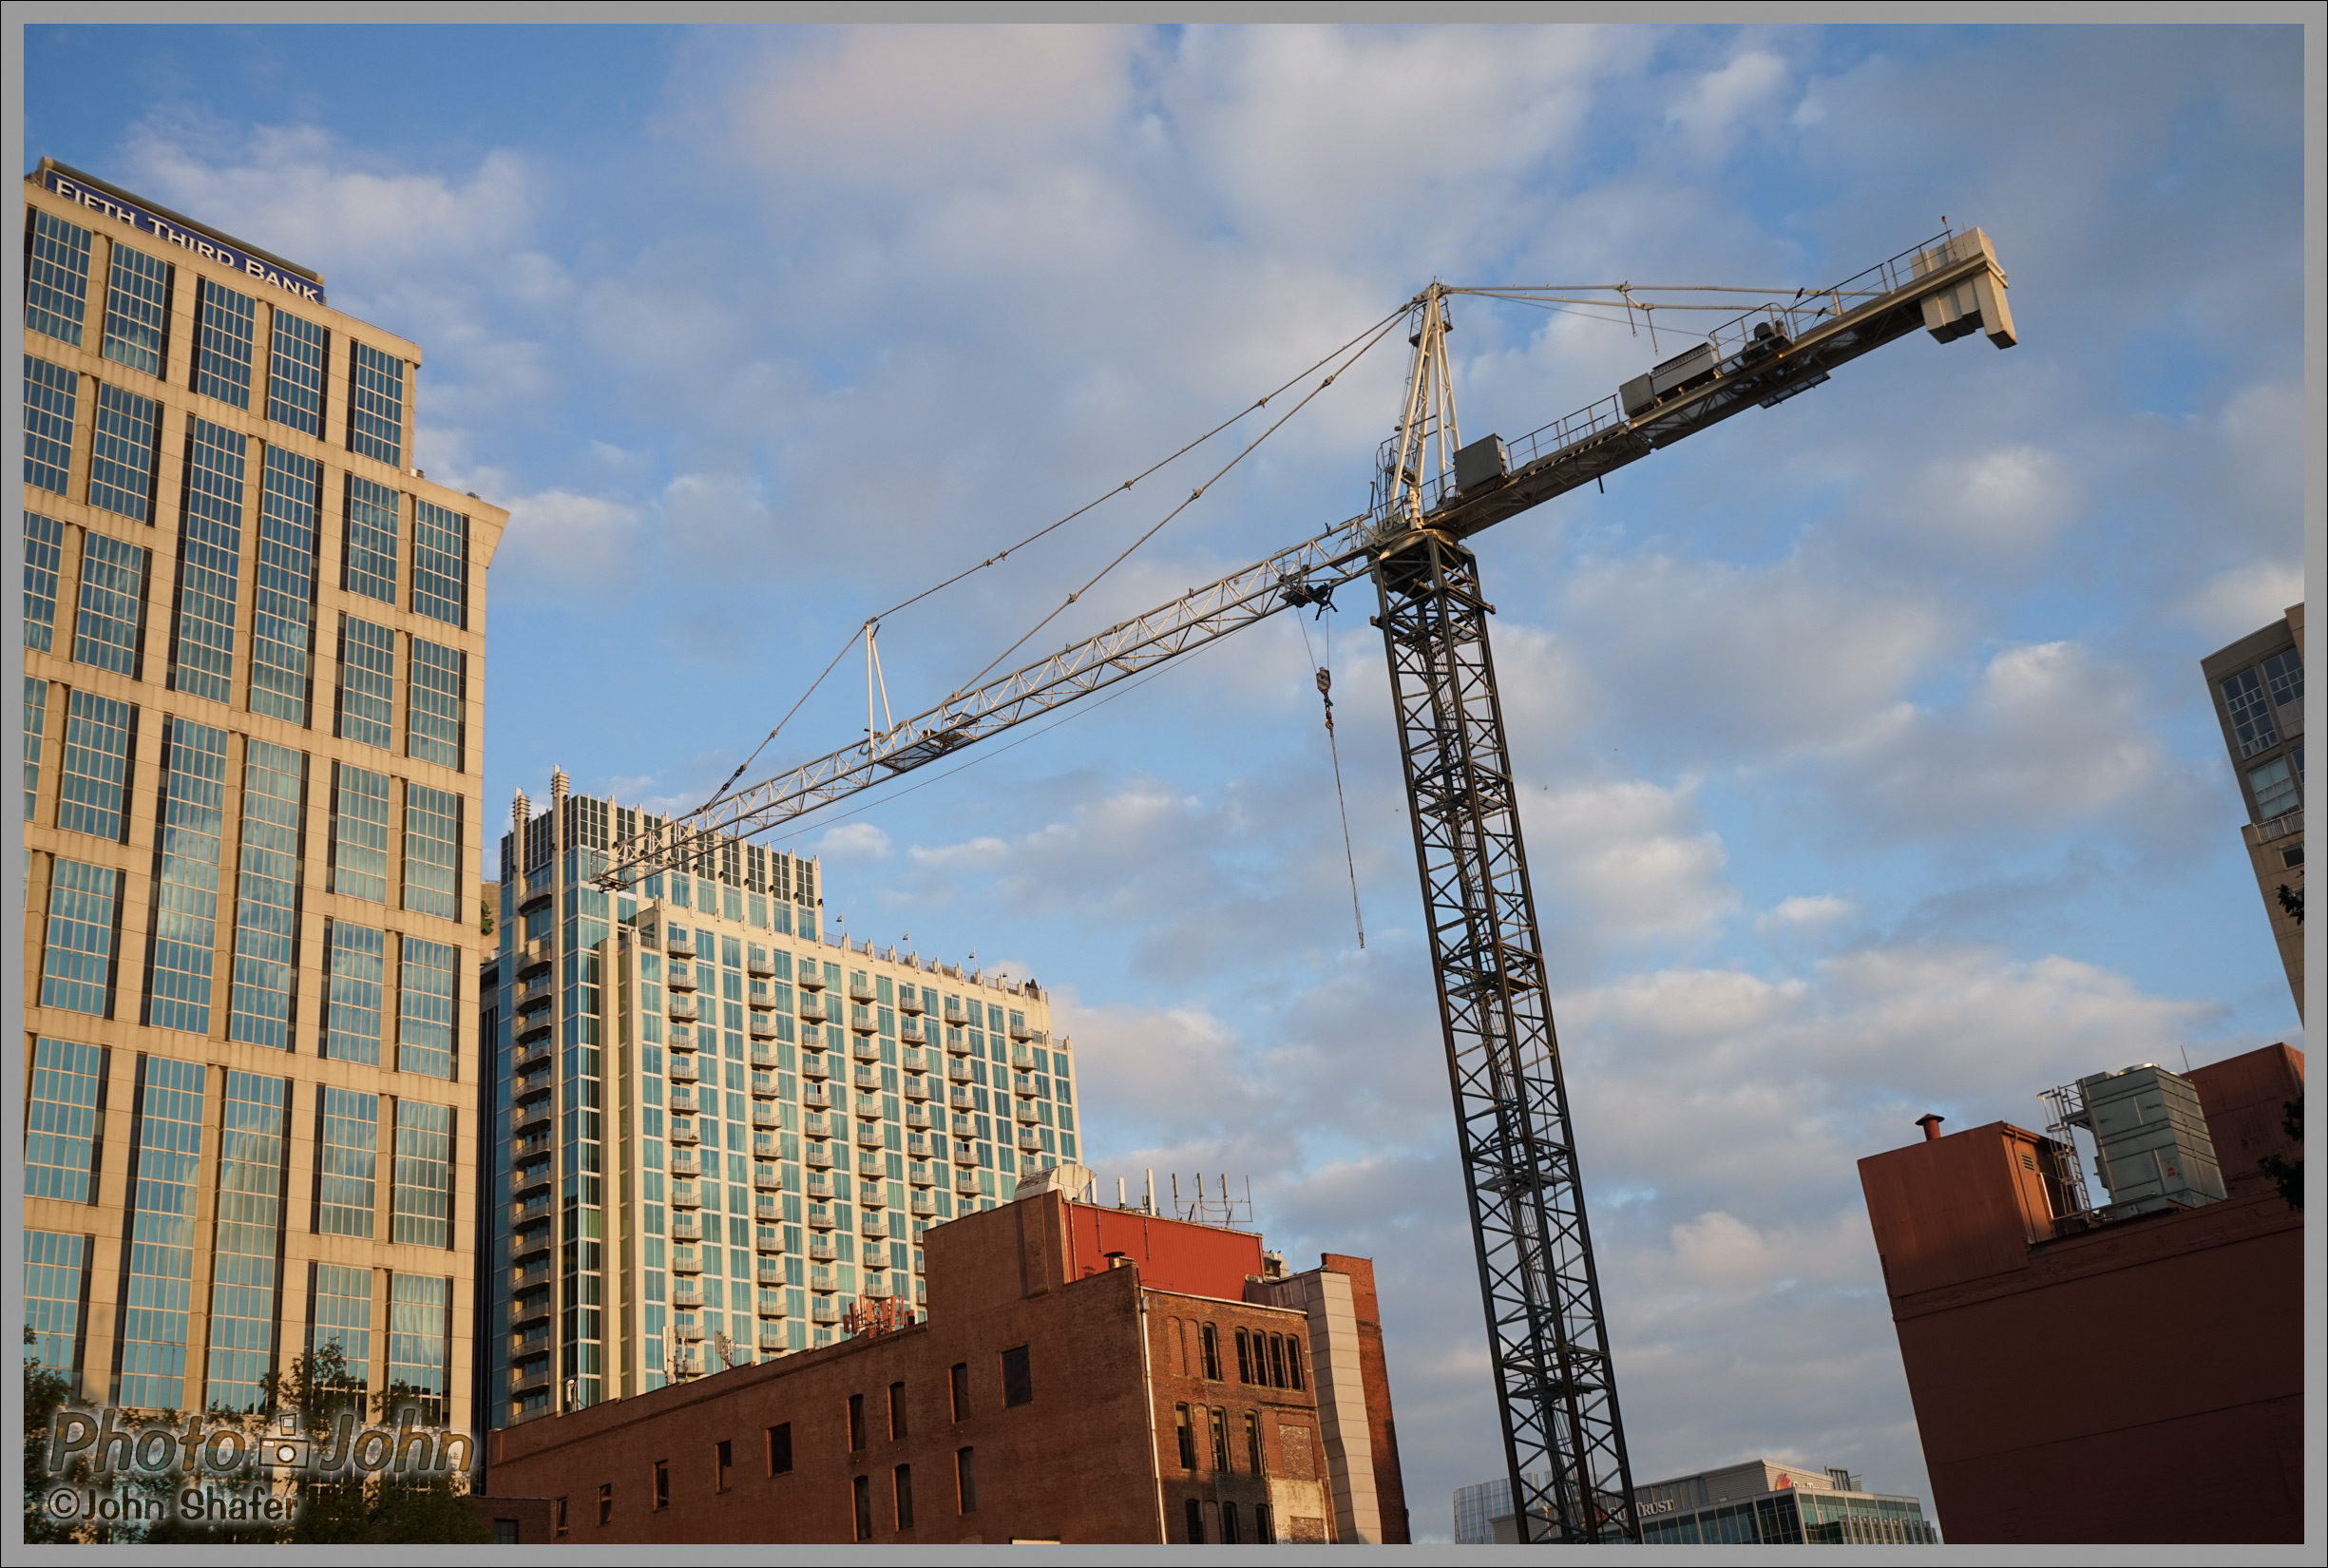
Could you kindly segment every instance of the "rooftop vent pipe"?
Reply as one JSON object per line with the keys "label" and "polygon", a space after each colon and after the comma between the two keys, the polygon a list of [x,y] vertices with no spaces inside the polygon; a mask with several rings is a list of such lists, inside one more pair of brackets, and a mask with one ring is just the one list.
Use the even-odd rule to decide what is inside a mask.
{"label": "rooftop vent pipe", "polygon": [[1917,1124],[1922,1128],[1924,1139],[1928,1141],[1937,1140],[1942,1137],[1939,1128],[1945,1119],[1934,1113],[1927,1113],[1917,1119]]}

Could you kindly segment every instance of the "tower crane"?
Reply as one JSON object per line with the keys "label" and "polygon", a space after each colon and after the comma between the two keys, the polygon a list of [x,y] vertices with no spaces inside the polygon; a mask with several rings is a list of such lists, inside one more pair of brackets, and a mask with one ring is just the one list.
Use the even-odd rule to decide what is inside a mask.
{"label": "tower crane", "polygon": [[[1412,354],[1400,419],[1383,449],[1370,509],[1250,565],[967,691],[856,743],[735,791],[620,847],[601,882],[620,887],[661,868],[685,868],[706,835],[753,835],[911,771],[1287,610],[1319,603],[1360,576],[1372,579],[1393,699],[1515,1512],[1522,1540],[1593,1542],[1642,1539],[1513,777],[1472,536],[1753,407],[1772,408],[1822,384],[1842,364],[1923,328],[1939,342],[1981,333],[2000,349],[2015,343],[2004,273],[1984,232],[1945,232],[1829,288],[1757,304],[1586,408],[1515,440],[1460,438],[1446,343],[1456,296],[1574,303],[1570,290],[1427,286],[1405,306]],[[1640,308],[1629,284],[1602,290],[1629,311]]]}

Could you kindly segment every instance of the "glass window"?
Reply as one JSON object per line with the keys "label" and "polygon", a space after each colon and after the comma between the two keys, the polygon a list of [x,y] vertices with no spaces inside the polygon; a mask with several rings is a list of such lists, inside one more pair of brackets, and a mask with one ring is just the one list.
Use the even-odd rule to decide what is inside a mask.
{"label": "glass window", "polygon": [[[368,1387],[370,1368],[372,1270],[317,1263],[312,1266],[309,1349],[314,1350],[336,1344],[346,1357],[349,1372],[358,1388]],[[346,1095],[346,1091],[327,1090],[326,1095]]]}
{"label": "glass window", "polygon": [[446,1080],[453,1077],[455,971],[459,949],[453,946],[406,935],[401,941],[400,985],[397,1069]]}
{"label": "glass window", "polygon": [[59,521],[28,511],[22,513],[25,541],[24,602],[24,646],[43,652],[51,651],[58,580],[61,566],[64,526]]}
{"label": "glass window", "polygon": [[199,417],[189,417],[185,466],[177,622],[171,655],[173,688],[223,703],[230,699],[239,569],[246,437]]}
{"label": "glass window", "polygon": [[1033,1398],[1029,1347],[1021,1346],[1004,1351],[1002,1358],[1004,1403],[1007,1407],[1029,1404]]}
{"label": "glass window", "polygon": [[443,1249],[450,1246],[449,1201],[452,1118],[450,1107],[403,1100],[398,1102],[391,1241]]}
{"label": "glass window", "polygon": [[2221,681],[2221,688],[2242,757],[2254,755],[2277,743],[2279,736],[2262,684],[2256,670],[2249,668]]}
{"label": "glass window", "polygon": [[351,473],[345,482],[343,588],[391,604],[395,603],[399,530],[399,492]]}
{"label": "glass window", "polygon": [[319,1143],[315,1231],[319,1233],[372,1238],[374,1230],[378,1096],[325,1085],[320,1090],[322,1129]]}
{"label": "glass window", "polygon": [[26,1323],[29,1335],[26,1358],[67,1377],[71,1390],[78,1393],[79,1380],[77,1370],[83,1329],[81,1306],[86,1264],[86,1238],[77,1234],[27,1231],[24,1237]]}
{"label": "glass window", "polygon": [[464,704],[466,686],[466,653],[438,645],[416,637],[408,638],[410,659],[408,691],[408,755],[458,770],[464,766],[465,737]]}
{"label": "glass window", "polygon": [[194,388],[199,392],[244,410],[249,409],[256,318],[256,300],[215,280],[205,279],[200,284],[197,314],[197,358]]}
{"label": "glass window", "polygon": [[57,858],[54,863],[46,935],[41,1005],[104,1016],[111,1014],[114,930],[119,874],[112,870]]}
{"label": "glass window", "polygon": [[383,985],[384,932],[334,919],[327,924],[329,991],[325,1055],[333,1059],[378,1064]]}
{"label": "glass window", "polygon": [[28,246],[25,317],[26,328],[80,347],[82,342],[92,245],[92,233],[51,213],[35,209]]}
{"label": "glass window", "polygon": [[347,447],[352,451],[400,468],[404,394],[404,366],[401,360],[360,341],[352,345]]}
{"label": "glass window", "polygon": [[163,763],[163,828],[152,939],[148,1022],[152,1027],[206,1035],[209,1031],[227,744],[224,730],[173,717],[167,726]]}
{"label": "glass window", "polygon": [[86,531],[74,651],[74,660],[138,679],[142,677],[143,620],[145,584],[150,557],[148,550],[99,532]]}
{"label": "glass window", "polygon": [[458,889],[463,801],[459,794],[408,782],[406,795],[403,881],[403,905],[407,909],[456,919],[463,917]]}
{"label": "glass window", "polygon": [[965,1514],[976,1512],[978,1508],[974,1449],[968,1445],[957,1450],[957,1484],[959,1512]]}
{"label": "glass window", "polygon": [[2280,756],[2248,773],[2248,780],[2256,804],[2257,821],[2263,821],[2295,810],[2301,803],[2297,775],[2287,756]]}
{"label": "glass window", "polygon": [[2273,702],[2280,707],[2300,706],[2303,695],[2303,674],[2300,651],[2290,648],[2262,661],[2261,672]]}
{"label": "glass window", "polygon": [[203,1123],[206,1069],[200,1064],[148,1055],[142,1061],[138,1138],[133,1148],[131,1245],[120,1315],[120,1372],[113,1402],[131,1408],[174,1411],[183,1407],[197,1209],[197,1185]]}
{"label": "glass window", "polygon": [[320,464],[272,446],[266,449],[261,503],[249,701],[251,710],[303,725],[307,722],[315,614],[315,556],[318,540]]}
{"label": "glass window", "polygon": [[206,1405],[240,1412],[258,1409],[263,1401],[265,1378],[275,1367],[275,1325],[279,1312],[277,1258],[281,1232],[281,1193],[286,1127],[287,1083],[285,1080],[229,1071],[226,1078],[218,1179]]}
{"label": "glass window", "polygon": [[466,603],[468,518],[415,497],[413,566],[410,608],[416,613],[466,627]]}
{"label": "glass window", "polygon": [[123,836],[124,799],[135,711],[130,705],[78,689],[69,693],[59,797],[57,827],[119,842]]}
{"label": "glass window", "polygon": [[23,735],[24,754],[24,820],[29,822],[34,819],[37,803],[40,765],[48,702],[48,681],[27,676],[24,679]]}
{"label": "glass window", "polygon": [[334,764],[335,780],[331,846],[331,890],[373,902],[386,903],[389,841],[390,782],[388,775],[342,762]]}
{"label": "glass window", "polygon": [[100,1046],[41,1037],[35,1043],[26,1126],[26,1195],[79,1202],[92,1201],[97,1121],[102,1100],[106,1057]]}
{"label": "glass window", "polygon": [[340,621],[337,733],[341,737],[385,749],[392,745],[394,632],[343,614]]}
{"label": "glass window", "polygon": [[322,435],[326,361],[329,354],[329,331],[320,326],[277,309],[273,312],[272,348],[269,363],[267,417],[315,436]]}
{"label": "glass window", "polygon": [[289,1050],[293,990],[296,975],[301,870],[299,851],[306,758],[301,753],[254,739],[246,743],[234,967],[229,1035],[236,1041]]}
{"label": "glass window", "polygon": [[64,495],[67,488],[77,402],[77,373],[28,355],[24,356],[24,484]]}
{"label": "glass window", "polygon": [[103,356],[162,379],[166,351],[166,335],[174,270],[168,262],[117,242],[111,248],[110,275],[102,351]]}
{"label": "glass window", "polygon": [[101,383],[97,390],[96,415],[86,500],[90,506],[151,524],[151,497],[156,461],[160,404],[110,383]]}
{"label": "glass window", "polygon": [[392,1391],[391,1419],[399,1419],[407,1406],[417,1410],[416,1425],[436,1425],[445,1419],[448,1376],[450,1279],[401,1272],[391,1275],[388,1381]]}

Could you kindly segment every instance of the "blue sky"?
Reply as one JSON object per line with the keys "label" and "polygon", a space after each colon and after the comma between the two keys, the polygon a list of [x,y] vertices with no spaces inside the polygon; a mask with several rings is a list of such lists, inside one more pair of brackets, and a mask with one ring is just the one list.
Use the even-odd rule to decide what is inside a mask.
{"label": "blue sky", "polygon": [[[2301,37],[2295,29],[747,29],[112,27],[27,29],[27,143],[327,273],[334,304],[421,342],[418,462],[514,513],[490,580],[487,806],[565,766],[583,789],[692,805],[753,747],[862,619],[1115,486],[1382,315],[1425,281],[1827,283],[1954,224],[1985,226],[2011,277],[2021,346],[1903,341],[1778,410],[1747,415],[1481,539],[1638,1477],[1771,1453],[1927,1490],[1852,1161],[1912,1137],[1915,1114],[2030,1122],[2042,1086],[2132,1061],[2209,1060],[2298,1033],[2237,832],[2240,803],[2196,663],[2301,596]],[[1248,1174],[1273,1242],[1377,1256],[1417,1531],[1445,1533],[1448,1490],[1499,1463],[1475,1300],[1444,1091],[1378,643],[1347,594],[1331,655],[1368,947],[1357,950],[1315,693],[1294,626],[1280,621],[955,776],[778,839],[828,855],[829,905],[858,934],[1008,965],[1056,985],[1083,1061],[1097,1168]],[[1052,630],[1090,631],[1357,511],[1403,364],[1372,356]],[[1172,506],[1178,469],[884,628],[885,669],[901,710],[942,697]],[[1453,339],[1465,430],[1517,434],[1596,398],[1664,354],[1617,328],[1467,302]],[[848,663],[768,755],[793,761],[855,737],[864,692]]]}

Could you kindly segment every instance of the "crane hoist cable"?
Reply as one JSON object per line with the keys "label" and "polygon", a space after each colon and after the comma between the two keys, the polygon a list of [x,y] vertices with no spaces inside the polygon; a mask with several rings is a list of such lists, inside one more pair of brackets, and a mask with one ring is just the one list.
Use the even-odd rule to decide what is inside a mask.
{"label": "crane hoist cable", "polygon": [[1345,795],[1340,770],[1331,695],[1331,623],[1323,621],[1326,612],[1332,608],[1330,591],[1318,604],[1314,617],[1321,621],[1326,644],[1327,662],[1321,665],[1312,654],[1307,628],[1296,612],[1294,621],[1301,630],[1306,655],[1313,670],[1313,679],[1323,702],[1325,730],[1328,739],[1352,900],[1358,947],[1363,951],[1365,946],[1363,914],[1355,874],[1354,854],[1349,832]]}
{"label": "crane hoist cable", "polygon": [[958,573],[913,595],[870,617],[847,638],[829,662],[783,717],[696,812],[707,811],[723,796],[820,686],[863,634],[878,626],[880,621],[1002,561],[1120,494],[1256,411],[1266,408],[1270,401],[1370,335],[1376,339],[1407,311],[1403,304],[1225,420],[1113,488],[1052,523]]}

